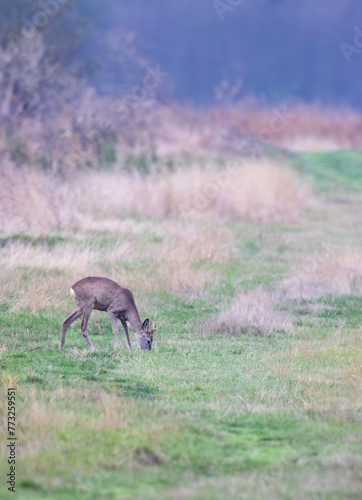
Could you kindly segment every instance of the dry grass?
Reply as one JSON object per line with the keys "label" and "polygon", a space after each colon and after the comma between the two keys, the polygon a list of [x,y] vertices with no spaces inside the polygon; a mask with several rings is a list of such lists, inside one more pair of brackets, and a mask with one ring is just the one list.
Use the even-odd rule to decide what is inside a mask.
{"label": "dry grass", "polygon": [[352,293],[357,288],[361,291],[362,283],[362,255],[348,250],[329,250],[327,249],[306,263],[298,273],[283,282],[281,288],[282,294],[292,298],[300,298],[309,299],[318,298],[329,294],[338,296]]}
{"label": "dry grass", "polygon": [[222,171],[211,167],[201,168],[197,166],[189,169],[183,168],[145,176],[139,174],[90,172],[82,174],[73,174],[63,178],[29,170],[20,170],[3,167],[0,172],[2,187],[0,199],[0,228],[6,233],[26,231],[38,234],[44,234],[55,228],[63,227],[86,230],[96,227],[117,229],[117,221],[123,220],[127,214],[137,213],[141,215],[183,217],[187,219],[238,219],[252,223],[262,223],[274,221],[295,222],[301,216],[308,201],[308,194],[294,173],[287,168],[265,160],[232,167],[228,164]]}
{"label": "dry grass", "polygon": [[94,182],[88,184],[89,188],[87,196],[93,214],[103,218],[110,213],[120,214],[127,212],[149,215],[184,217],[188,219],[240,219],[249,223],[284,222],[295,222],[300,218],[309,199],[306,189],[292,171],[275,163],[266,160],[237,165],[228,165],[221,170],[216,170],[214,167],[183,169],[145,176],[137,174],[122,174],[116,175],[96,174]]}
{"label": "dry grass", "polygon": [[63,299],[62,292],[65,286],[64,276],[57,276],[38,274],[33,268],[32,273],[31,282],[26,281],[26,277],[29,273],[20,269],[12,270],[6,269],[0,276],[0,300],[3,305],[7,303],[11,305],[11,311],[27,310],[33,313],[44,308],[51,306],[59,307]]}
{"label": "dry grass", "polygon": [[29,244],[18,241],[11,243],[7,244],[1,253],[0,260],[0,265],[4,264],[11,269],[30,266],[34,268],[67,271],[73,273],[86,273],[90,271],[94,271],[96,267],[93,263],[98,253],[86,246],[80,246],[69,244],[60,246],[54,250],[41,246],[33,246]]}
{"label": "dry grass", "polygon": [[187,293],[191,298],[195,294],[199,295],[199,294],[206,286],[219,280],[219,275],[214,271],[196,269],[178,262],[167,262],[162,267],[160,271],[161,279],[158,289],[163,290],[167,290],[177,294],[183,294]]}
{"label": "dry grass", "polygon": [[64,278],[51,276],[52,277],[42,277],[34,276],[30,284],[26,287],[21,287],[17,290],[18,292],[16,300],[13,304],[11,311],[15,311],[26,310],[33,313],[48,307],[59,307],[64,298],[62,292],[66,285]]}
{"label": "dry grass", "polygon": [[195,225],[188,226],[182,233],[180,224],[174,224],[167,224],[167,229],[162,242],[153,244],[133,246],[133,253],[128,256],[128,261],[136,262],[143,259],[150,259],[148,268],[143,272],[141,277],[133,273],[128,272],[122,267],[123,261],[119,262],[121,266],[117,265],[117,259],[113,260],[111,276],[114,280],[120,282],[133,289],[141,288],[143,292],[162,291],[170,291],[177,294],[192,293],[200,293],[206,285],[217,281],[219,275],[213,267],[214,263],[227,261],[229,257],[229,247],[225,234],[221,231],[201,228]]}
{"label": "dry grass", "polygon": [[[49,307],[63,307],[68,303],[69,286],[82,277],[94,275],[107,276],[134,291],[137,295],[154,291],[171,291],[175,293],[200,293],[206,285],[216,281],[219,275],[213,268],[214,263],[228,261],[230,249],[230,236],[227,231],[202,225],[192,224],[185,225],[172,219],[154,229],[151,222],[149,226],[144,223],[132,225],[131,234],[127,232],[116,237],[109,246],[96,245],[89,241],[62,242],[51,248],[40,241],[36,244],[17,240],[8,242],[0,251],[0,298],[3,302],[10,303],[13,311],[26,310],[33,312]],[[158,240],[145,242],[144,235],[155,229]],[[140,262],[147,263],[147,268],[140,266]],[[132,235],[141,232],[136,240]]]}
{"label": "dry grass", "polygon": [[256,223],[276,222],[295,223],[301,216],[308,202],[308,193],[305,186],[301,185],[300,181],[292,171],[277,164],[266,161],[246,165],[230,184],[229,192],[225,193],[225,198],[223,202],[225,212],[231,214],[247,222]]}
{"label": "dry grass", "polygon": [[239,335],[243,333],[253,333],[267,335],[279,330],[291,330],[293,326],[293,319],[285,314],[282,314],[278,309],[276,296],[271,293],[259,289],[248,293],[239,293],[233,300],[231,306],[226,308],[216,317],[210,321],[209,327],[213,332],[224,333],[228,333],[232,335]]}
{"label": "dry grass", "polygon": [[117,395],[103,392],[100,396],[100,400],[102,411],[99,424],[102,429],[114,429],[127,430],[131,424],[132,414],[138,411],[136,403],[132,400],[125,402],[125,400]]}
{"label": "dry grass", "polygon": [[[81,276],[101,274],[101,270],[93,263],[97,254],[86,247],[79,247],[70,244],[62,245],[52,249],[42,246],[33,246],[27,243],[17,241],[12,243],[8,243],[0,252],[0,267],[2,271],[0,279],[0,299],[4,302],[11,302],[11,311],[26,310],[33,312],[53,306],[59,308],[68,294],[70,285]],[[31,274],[31,280],[29,280],[29,274]]]}
{"label": "dry grass", "polygon": [[211,226],[201,226],[194,224],[183,225],[176,222],[173,224],[168,224],[161,229],[160,233],[164,235],[162,244],[153,247],[150,254],[154,260],[188,263],[211,262],[225,262],[229,259],[230,245],[230,234],[225,230]]}
{"label": "dry grass", "polygon": [[7,233],[26,231],[32,231],[38,234],[44,234],[54,227],[69,224],[72,214],[69,206],[73,197],[70,189],[65,189],[61,182],[54,180],[51,176],[25,168],[21,170],[5,165],[0,168],[0,229]]}
{"label": "dry grass", "polygon": [[[208,284],[218,279],[218,274],[213,268],[214,263],[228,261],[230,251],[229,236],[225,230],[194,224],[185,225],[172,220],[158,226],[157,232],[161,241],[157,243],[133,245],[127,256],[128,260],[135,262],[144,259],[150,259],[149,269],[142,274],[142,291],[167,290],[175,293],[200,292]],[[130,287],[138,287],[140,279],[134,276],[126,275],[123,268],[119,269],[116,265],[118,259],[113,252],[109,255],[113,263],[112,279],[128,282]]]}

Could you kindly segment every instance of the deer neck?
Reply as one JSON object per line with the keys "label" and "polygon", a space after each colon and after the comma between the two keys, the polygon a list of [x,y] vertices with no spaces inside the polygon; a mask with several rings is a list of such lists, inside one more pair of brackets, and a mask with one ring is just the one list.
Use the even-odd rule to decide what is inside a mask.
{"label": "deer neck", "polygon": [[140,334],[142,333],[142,323],[138,312],[137,309],[133,309],[135,310],[130,311],[127,318],[132,328],[135,333]]}

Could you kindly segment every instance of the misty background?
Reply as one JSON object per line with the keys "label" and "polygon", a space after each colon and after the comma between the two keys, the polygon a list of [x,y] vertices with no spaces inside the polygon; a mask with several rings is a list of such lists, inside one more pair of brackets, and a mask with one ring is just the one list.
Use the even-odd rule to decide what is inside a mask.
{"label": "misty background", "polygon": [[[301,102],[361,108],[362,102],[360,83],[362,72],[362,58],[354,44],[355,26],[362,28],[362,6],[359,0],[303,0],[252,0],[216,2],[212,0],[139,0],[127,1],[65,0],[61,1],[3,0],[0,6],[1,39],[3,48],[16,36],[30,35],[35,20],[45,25],[37,28],[62,69],[84,79],[101,95],[113,95],[129,91],[138,81],[146,64],[157,64],[170,75],[162,89],[164,98],[205,106],[212,104],[218,97],[217,87],[225,79],[235,91],[235,98],[255,97],[260,103]],[[351,45],[356,51],[352,53],[348,62],[340,46],[342,42]],[[48,12],[48,21],[36,17],[40,12]]]}

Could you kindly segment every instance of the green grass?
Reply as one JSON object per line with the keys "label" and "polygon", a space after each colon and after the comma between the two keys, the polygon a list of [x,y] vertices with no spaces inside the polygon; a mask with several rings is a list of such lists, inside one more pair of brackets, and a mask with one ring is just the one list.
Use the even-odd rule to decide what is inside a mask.
{"label": "green grass", "polygon": [[343,150],[336,152],[313,152],[303,153],[296,156],[296,165],[298,170],[305,179],[312,182],[314,187],[318,193],[339,194],[348,192],[357,193],[361,193],[362,189],[362,152],[358,150]]}
{"label": "green grass", "polygon": [[9,236],[0,238],[0,247],[3,247],[12,242],[20,242],[29,244],[33,246],[38,246],[40,245],[45,246],[50,249],[54,249],[54,247],[60,243],[63,243],[70,240],[70,238],[65,238],[64,236],[52,235],[39,236],[35,237],[28,234],[20,233]]}
{"label": "green grass", "polygon": [[[274,470],[282,471],[289,482],[302,481],[303,475],[330,475],[334,490],[339,481],[333,474],[333,462],[346,456],[354,463],[361,449],[358,434],[360,429],[355,411],[348,406],[339,412],[333,407],[356,389],[350,381],[344,379],[343,373],[358,364],[358,341],[353,332],[362,319],[361,309],[356,307],[357,297],[332,298],[316,302],[334,309],[319,309],[317,313],[307,312],[300,317],[313,314],[318,324],[310,327],[307,321],[291,335],[280,335],[268,338],[247,335],[240,338],[197,334],[185,325],[193,319],[193,309],[183,299],[168,297],[168,312],[152,352],[128,351],[124,342],[118,351],[113,351],[111,329],[107,318],[96,313],[90,329],[97,352],[89,353],[78,327],[69,329],[64,354],[58,351],[60,316],[56,310],[49,309],[32,315],[27,313],[1,314],[2,333],[8,347],[1,357],[1,371],[16,378],[17,393],[18,431],[25,443],[35,439],[44,442],[34,457],[18,458],[21,479],[18,484],[19,498],[99,498],[155,498],[187,485],[204,481],[197,498],[208,498],[208,482],[229,477],[248,483],[250,473],[269,477]],[[29,394],[35,390],[34,398],[59,417],[59,428],[43,426],[40,411],[36,438],[30,436],[22,412],[29,417]],[[126,408],[127,422],[123,429],[102,427],[101,417],[106,411],[101,397],[102,393],[116,396]],[[352,470],[352,482],[340,491],[334,491],[333,498],[358,498],[354,495],[358,473]],[[335,336],[340,318],[346,323],[344,335]],[[329,498],[321,479],[318,488],[320,498]],[[286,498],[294,495],[291,484]],[[308,355],[303,354],[303,346],[309,346]],[[258,498],[258,489],[249,497]]]}
{"label": "green grass", "polygon": [[[230,246],[229,260],[192,263],[195,272],[215,272],[216,279],[199,290],[189,290],[176,294],[165,288],[143,289],[143,281],[155,275],[160,264],[152,261],[148,250],[161,247],[165,239],[156,232],[160,219],[139,219],[142,229],[131,237],[144,251],[140,259],[113,261],[111,251],[131,236],[107,231],[82,234],[64,233],[40,237],[25,234],[2,237],[0,251],[5,252],[14,241],[61,254],[69,244],[98,251],[94,264],[107,272],[116,267],[140,285],[135,294],[141,317],[157,318],[159,325],[151,353],[141,353],[131,332],[134,349],[128,351],[122,330],[119,349],[114,350],[111,326],[106,314],[93,311],[88,329],[96,351],[91,354],[76,322],[68,331],[64,353],[58,350],[62,320],[75,307],[66,289],[71,283],[65,282],[61,300],[33,313],[15,305],[36,279],[45,286],[49,277],[67,279],[65,270],[29,266],[16,268],[19,289],[4,295],[0,305],[0,366],[1,390],[0,419],[5,424],[6,379],[9,373],[15,380],[18,447],[17,452],[17,499],[158,499],[298,499],[339,500],[359,498],[362,476],[360,395],[362,300],[358,287],[349,294],[309,300],[280,299],[280,309],[294,318],[294,329],[265,336],[248,333],[238,336],[214,333],[211,318],[241,290],[246,292],[260,287],[273,291],[326,241],[336,244],[342,242],[354,251],[361,251],[362,237],[355,198],[348,197],[342,211],[337,203],[310,208],[303,223],[293,226],[274,224],[256,227],[233,222],[226,225]],[[356,151],[335,154],[303,155],[303,175],[314,180],[315,186],[328,196],[337,185],[347,191],[359,190],[358,167],[361,156]],[[6,450],[2,447],[0,498],[9,498],[4,479],[7,473]],[[6,442],[5,425],[0,428],[1,442]]]}

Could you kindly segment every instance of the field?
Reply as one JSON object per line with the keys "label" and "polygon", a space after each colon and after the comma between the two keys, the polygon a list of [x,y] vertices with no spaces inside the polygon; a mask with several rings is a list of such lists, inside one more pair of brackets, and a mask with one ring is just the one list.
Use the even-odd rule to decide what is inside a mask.
{"label": "field", "polygon": [[[5,168],[1,171],[0,294],[1,443],[7,440],[6,418],[7,378],[10,373],[16,385],[17,499],[174,499],[360,499],[362,474],[361,409],[362,240],[362,154],[354,149],[327,153],[271,153],[267,159],[245,162],[229,173],[230,157],[197,158],[161,163],[146,173],[132,174],[115,166],[105,171],[88,170],[52,176],[40,170]],[[106,314],[93,311],[88,330],[96,351],[90,353],[76,321],[68,331],[64,352],[58,350],[62,320],[74,310],[74,300],[69,294],[69,285],[90,274],[110,277],[133,291],[142,321],[147,317],[158,324],[151,353],[140,352],[131,330],[132,351],[128,350],[122,330],[118,349],[114,351],[111,324]],[[3,478],[8,474],[7,450],[1,447],[1,499],[10,497]]]}

